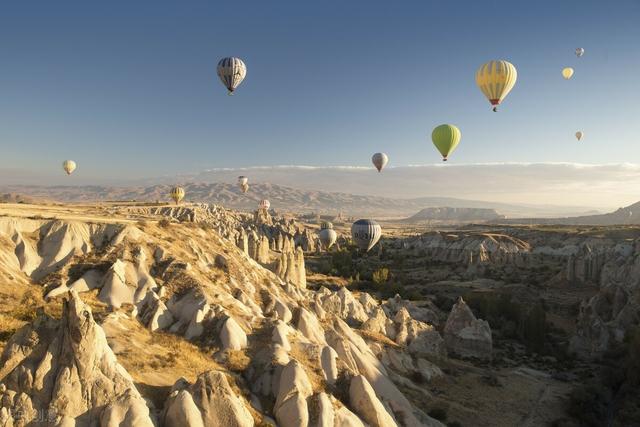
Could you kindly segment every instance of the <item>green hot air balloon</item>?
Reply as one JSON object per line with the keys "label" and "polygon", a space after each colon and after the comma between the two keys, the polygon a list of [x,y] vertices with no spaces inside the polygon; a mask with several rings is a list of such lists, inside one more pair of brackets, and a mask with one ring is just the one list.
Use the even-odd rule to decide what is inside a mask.
{"label": "green hot air balloon", "polygon": [[443,157],[443,161],[447,161],[448,156],[453,152],[459,143],[461,138],[461,132],[456,126],[448,124],[443,124],[433,129],[432,136],[432,140],[434,144]]}

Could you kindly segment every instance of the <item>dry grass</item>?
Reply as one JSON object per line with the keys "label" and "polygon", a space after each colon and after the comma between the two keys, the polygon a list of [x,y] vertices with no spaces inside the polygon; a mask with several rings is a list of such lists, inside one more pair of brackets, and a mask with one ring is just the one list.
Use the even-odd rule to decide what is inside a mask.
{"label": "dry grass", "polygon": [[227,368],[231,371],[235,372],[240,373],[246,370],[250,364],[251,360],[246,354],[244,350],[232,350],[228,352],[226,364]]}

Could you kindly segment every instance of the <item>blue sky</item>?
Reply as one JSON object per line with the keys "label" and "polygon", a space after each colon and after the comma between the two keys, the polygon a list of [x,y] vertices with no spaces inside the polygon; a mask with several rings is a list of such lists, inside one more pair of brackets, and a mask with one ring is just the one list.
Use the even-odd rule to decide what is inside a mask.
{"label": "blue sky", "polygon": [[[565,162],[598,163],[635,162],[640,156],[638,140],[640,112],[640,4],[637,0],[603,1],[421,1],[394,2],[368,1],[268,1],[221,2],[156,1],[6,1],[0,8],[0,168],[58,172],[63,158],[74,158],[79,164],[78,174],[96,178],[141,177],[200,171],[208,168],[288,164],[321,165],[368,165],[373,151],[388,152],[392,165],[426,164],[440,161],[430,141],[431,128],[442,123],[455,123],[463,133],[462,142],[450,160],[457,163],[508,162]],[[496,114],[474,84],[475,69],[488,59],[507,59],[518,68],[518,83]],[[214,70],[219,58],[231,55],[243,58],[249,73],[234,97],[228,97]],[[576,68],[574,79],[565,82],[559,72],[567,65]],[[585,57],[576,59],[574,48],[585,47]],[[573,137],[577,129],[586,132],[580,144]]]}

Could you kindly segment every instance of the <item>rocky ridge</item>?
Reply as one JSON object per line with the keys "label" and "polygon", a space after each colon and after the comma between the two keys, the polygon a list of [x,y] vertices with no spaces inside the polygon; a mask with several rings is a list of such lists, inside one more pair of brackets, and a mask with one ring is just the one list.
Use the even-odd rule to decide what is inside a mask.
{"label": "rocky ridge", "polygon": [[[58,418],[51,425],[140,425],[247,426],[271,420],[285,427],[316,425],[436,426],[441,424],[425,414],[397,386],[420,388],[411,382],[412,373],[420,372],[423,379],[443,374],[429,359],[446,357],[445,343],[434,324],[427,322],[435,316],[397,298],[381,304],[366,293],[306,289],[304,278],[304,250],[314,251],[315,237],[289,220],[229,214],[212,207],[198,206],[139,212],[139,223],[52,220],[0,217],[0,267],[3,277],[24,276],[43,287],[48,300],[67,298],[61,319],[41,315],[18,331],[3,350],[1,375],[3,425],[24,425],[28,422],[14,416],[16,410],[32,420],[44,411]],[[111,329],[126,331],[131,319],[155,334],[167,333],[208,349],[211,358],[221,365],[221,370],[201,372],[194,382],[174,378],[169,396],[156,406],[145,400],[128,372],[121,367],[100,326],[109,323]],[[95,299],[111,313],[97,322],[82,295]],[[223,367],[246,359],[239,376]],[[163,225],[161,218],[176,220]],[[126,358],[126,348],[116,353]]]}

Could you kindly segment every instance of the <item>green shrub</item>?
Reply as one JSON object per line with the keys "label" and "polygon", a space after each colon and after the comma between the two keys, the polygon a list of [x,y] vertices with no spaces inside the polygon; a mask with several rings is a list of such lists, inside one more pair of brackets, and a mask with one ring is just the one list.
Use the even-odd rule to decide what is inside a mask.
{"label": "green shrub", "polygon": [[381,286],[387,283],[389,279],[389,269],[385,267],[383,267],[375,270],[372,274],[372,280],[376,286]]}

